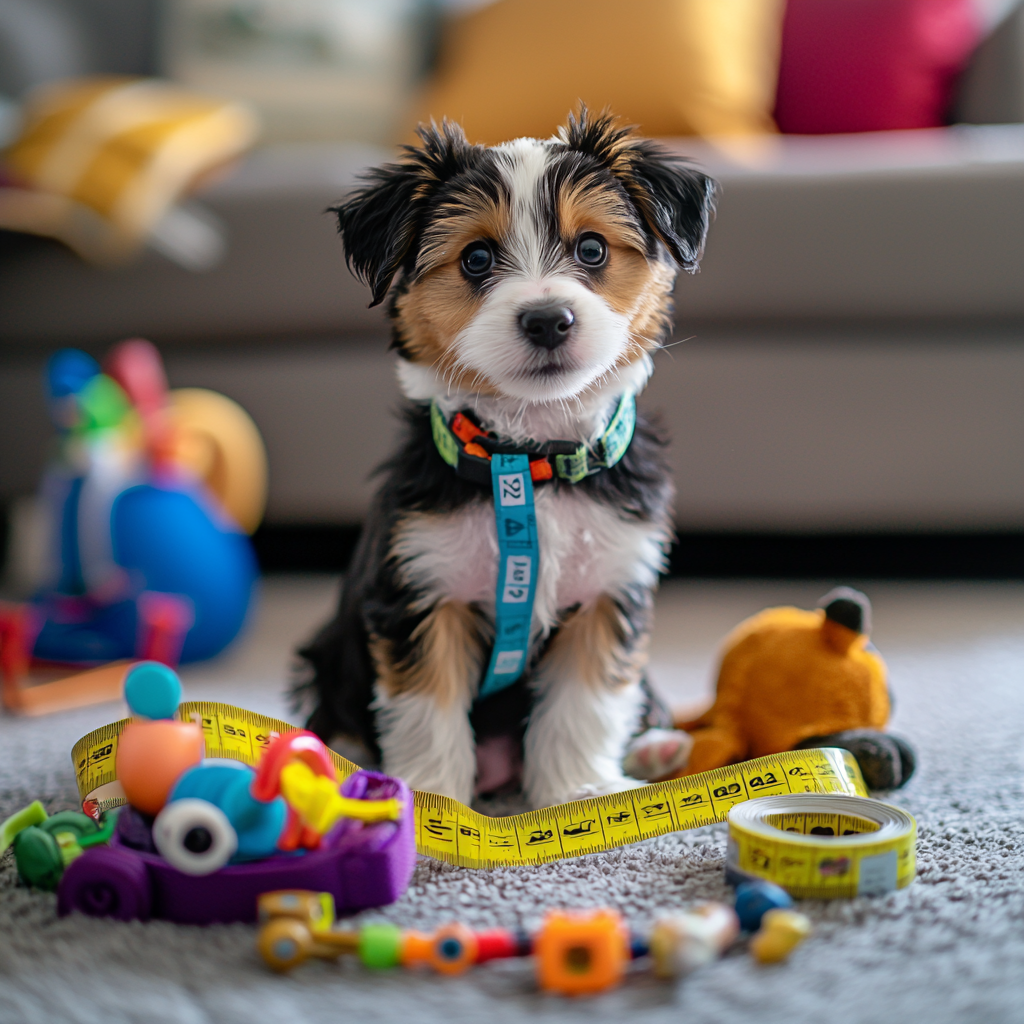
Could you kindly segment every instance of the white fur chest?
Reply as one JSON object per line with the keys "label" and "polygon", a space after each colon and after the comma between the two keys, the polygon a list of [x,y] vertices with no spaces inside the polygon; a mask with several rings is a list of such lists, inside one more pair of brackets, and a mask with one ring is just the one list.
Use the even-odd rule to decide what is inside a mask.
{"label": "white fur chest", "polygon": [[[664,524],[640,522],[622,517],[614,507],[599,503],[580,491],[542,486],[535,490],[539,559],[539,571],[533,615],[533,635],[545,635],[557,623],[561,610],[593,600],[602,593],[616,596],[632,586],[651,587],[656,581],[668,535]],[[445,598],[475,604],[493,614],[498,558],[494,511],[489,495],[453,513],[413,513],[406,516],[395,535],[394,551],[401,561],[403,582],[421,591],[423,609]]]}

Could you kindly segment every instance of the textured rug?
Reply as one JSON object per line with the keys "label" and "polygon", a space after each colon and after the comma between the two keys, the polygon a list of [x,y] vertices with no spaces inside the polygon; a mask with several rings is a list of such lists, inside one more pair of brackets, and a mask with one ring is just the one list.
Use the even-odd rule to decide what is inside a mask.
{"label": "textured rug", "polygon": [[[876,642],[889,662],[897,702],[894,726],[916,744],[921,760],[917,778],[892,798],[917,816],[920,827],[918,880],[908,889],[884,898],[801,905],[815,922],[815,933],[785,964],[760,968],[741,947],[674,987],[651,979],[639,961],[622,988],[595,999],[572,1001],[537,994],[529,961],[494,962],[453,981],[407,972],[370,973],[353,962],[310,963],[285,979],[266,972],[254,951],[254,929],[247,926],[188,927],[56,918],[54,897],[17,887],[10,853],[0,861],[0,1020],[1,1024],[160,1022],[251,1024],[258,1020],[455,1022],[533,1020],[740,1022],[1021,1021],[1024,1017],[1024,586],[865,585],[875,602]],[[613,905],[642,930],[659,908],[682,908],[699,899],[727,899],[723,878],[724,831],[714,827],[670,836],[600,855],[529,869],[470,871],[421,859],[409,891],[398,904],[368,916],[426,929],[455,917],[473,926],[535,926],[545,908]],[[676,701],[706,694],[718,638],[742,617],[771,602],[812,604],[826,584],[672,584],[662,591],[653,663],[654,681]],[[290,647],[331,602],[324,581],[278,580],[267,585],[262,612],[246,641],[222,661],[186,673],[187,697],[224,700],[280,716],[286,714],[280,695]],[[37,796],[53,811],[76,805],[69,753],[75,738],[122,713],[116,704],[27,722],[0,716],[0,818]]]}

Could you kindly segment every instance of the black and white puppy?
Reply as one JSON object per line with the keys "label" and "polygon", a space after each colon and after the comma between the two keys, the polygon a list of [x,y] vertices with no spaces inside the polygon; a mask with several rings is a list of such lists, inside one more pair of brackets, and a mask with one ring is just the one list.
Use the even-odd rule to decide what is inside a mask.
{"label": "black and white puppy", "polygon": [[583,109],[551,140],[520,139],[492,148],[469,144],[455,123],[420,129],[421,147],[407,147],[401,161],[375,169],[336,211],[350,269],[370,286],[375,305],[389,296],[400,385],[409,403],[404,443],[388,465],[343,587],[337,615],[301,653],[311,668],[301,687],[316,700],[309,726],[328,741],[342,735],[358,741],[412,787],[470,801],[477,772],[476,748],[503,734],[521,747],[523,789],[534,807],[638,784],[622,774],[622,756],[650,705],[644,674],[655,588],[670,539],[672,489],[657,431],[641,416],[622,460],[574,484],[557,478],[534,484],[539,563],[527,673],[514,687],[477,702],[493,636],[498,549],[490,484],[461,478],[439,454],[432,434],[430,403],[435,400],[448,421],[460,412],[499,442],[535,452],[552,440],[596,445],[625,391],[640,393],[652,372],[651,354],[670,332],[673,286],[678,269],[696,270],[713,208],[715,185],[709,178],[607,115],[592,117]]}

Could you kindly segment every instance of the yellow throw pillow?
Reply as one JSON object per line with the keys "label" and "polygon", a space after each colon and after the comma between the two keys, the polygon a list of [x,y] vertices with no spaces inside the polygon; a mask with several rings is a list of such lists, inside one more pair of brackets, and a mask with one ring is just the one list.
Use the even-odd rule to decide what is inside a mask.
{"label": "yellow throw pillow", "polygon": [[745,134],[776,131],[772,116],[785,0],[500,0],[449,22],[436,75],[419,105],[417,122],[446,117],[460,122],[471,141],[493,144],[521,136],[549,137],[581,100],[594,112],[608,107],[649,136]]}
{"label": "yellow throw pillow", "polygon": [[0,157],[13,186],[0,188],[0,227],[58,238],[88,259],[101,263],[127,259],[143,245],[148,235],[194,181],[244,153],[258,136],[258,122],[245,106],[196,94],[161,80],[104,76],[52,82],[38,88],[26,101],[21,133]]}

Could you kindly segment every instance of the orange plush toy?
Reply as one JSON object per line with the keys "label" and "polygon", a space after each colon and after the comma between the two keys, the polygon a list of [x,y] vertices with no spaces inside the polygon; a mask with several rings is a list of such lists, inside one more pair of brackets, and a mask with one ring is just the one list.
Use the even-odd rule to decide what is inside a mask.
{"label": "orange plush toy", "polygon": [[755,757],[800,748],[837,745],[854,753],[870,789],[894,789],[907,782],[914,769],[914,753],[904,741],[883,731],[891,711],[885,663],[869,641],[871,607],[866,595],[843,586],[825,596],[816,612],[789,607],[768,608],[743,622],[725,639],[714,705],[694,721],[676,721],[676,727],[691,734],[693,745],[686,765],[672,777],[693,774]]}

